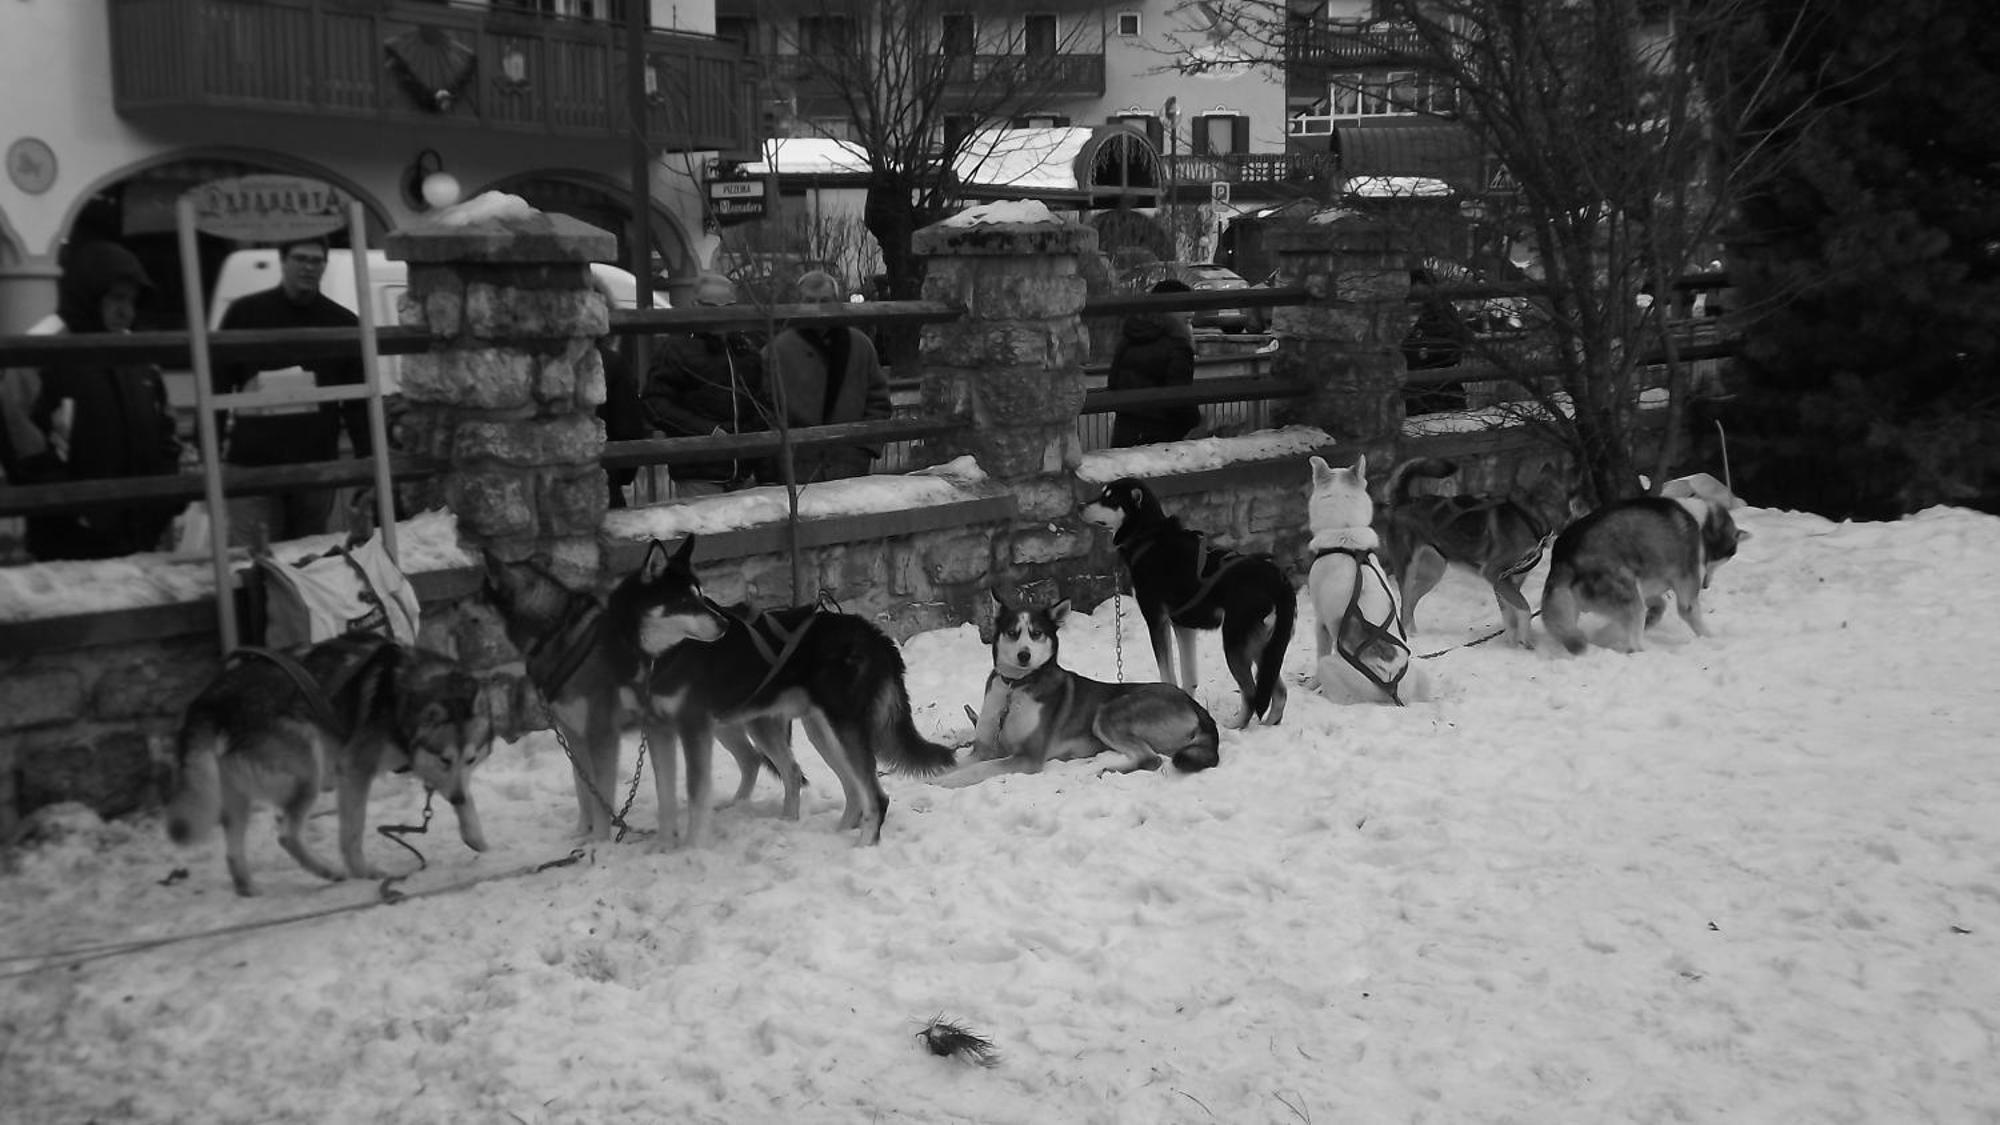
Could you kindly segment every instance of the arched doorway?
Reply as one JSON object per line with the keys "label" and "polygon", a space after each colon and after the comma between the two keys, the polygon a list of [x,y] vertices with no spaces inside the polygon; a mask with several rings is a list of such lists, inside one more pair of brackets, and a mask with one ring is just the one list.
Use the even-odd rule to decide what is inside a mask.
{"label": "arched doorway", "polygon": [[[383,209],[368,194],[347,178],[317,165],[281,154],[239,150],[209,149],[162,155],[113,174],[78,200],[66,225],[65,248],[92,241],[115,241],[137,254],[158,290],[142,315],[141,328],[176,329],[186,328],[184,289],[175,216],[177,199],[191,189],[209,181],[262,173],[279,173],[313,178],[329,183],[363,205],[370,245],[378,245],[388,227]],[[232,251],[252,245],[199,232],[196,237],[204,295],[211,290],[224,258]],[[348,239],[344,228],[328,237],[333,246],[346,246]]]}
{"label": "arched doorway", "polygon": [[[516,195],[539,210],[567,215],[613,234],[618,244],[616,264],[629,269],[631,258],[632,219],[631,194],[624,186],[585,172],[542,171],[508,177],[495,183],[491,189]],[[679,223],[655,202],[649,220],[655,291],[663,292],[667,276],[693,273],[696,261]]]}

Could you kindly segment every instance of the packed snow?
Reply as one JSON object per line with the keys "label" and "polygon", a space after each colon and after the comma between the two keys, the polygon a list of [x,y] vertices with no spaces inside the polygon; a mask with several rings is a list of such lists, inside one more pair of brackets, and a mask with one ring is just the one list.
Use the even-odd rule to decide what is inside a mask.
{"label": "packed snow", "polygon": [[[1423,603],[1416,644],[1442,683],[1442,699],[1416,707],[1338,706],[1309,693],[1311,601],[1285,661],[1293,699],[1281,725],[1224,733],[1221,766],[1204,773],[1098,777],[1088,762],[953,791],[894,774],[881,846],[853,847],[832,773],[798,740],[810,783],[801,821],[780,820],[774,782],[719,816],[708,847],[655,853],[650,774],[640,788],[625,841],[578,846],[564,751],[544,732],[498,749],[473,782],[493,851],[467,852],[441,808],[401,902],[382,906],[376,885],[316,881],[281,853],[260,813],[250,854],[264,897],[234,897],[217,843],[178,851],[153,815],[104,825],[79,809],[48,817],[0,878],[0,1119],[25,1122],[1131,1122],[1968,1122],[2000,1119],[2000,763],[1997,759],[2000,519],[1939,508],[1894,523],[1854,524],[1750,506],[1736,514],[1752,537],[1703,598],[1714,636],[1694,639],[1670,613],[1638,655],[1473,643],[1499,625],[1487,588],[1456,572]],[[989,660],[975,627],[918,634],[903,646],[919,728],[942,741],[966,740]],[[1100,679],[1144,678],[1152,667],[1135,606],[1126,598],[1070,620],[1063,661]],[[992,1066],[928,1054],[917,1033],[936,1016],[991,1040]],[[422,792],[394,776],[377,785],[371,824],[416,824]],[[1199,698],[1223,711],[1229,698],[1217,643],[1203,639]],[[371,833],[372,858],[401,871],[416,860]],[[308,833],[331,852],[331,798]],[[715,783],[730,793],[736,770],[721,754]]]}

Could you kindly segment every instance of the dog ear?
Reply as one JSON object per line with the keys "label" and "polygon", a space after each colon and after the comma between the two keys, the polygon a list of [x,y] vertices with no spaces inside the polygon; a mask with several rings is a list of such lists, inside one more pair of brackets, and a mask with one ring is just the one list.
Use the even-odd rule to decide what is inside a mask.
{"label": "dog ear", "polygon": [[697,537],[694,533],[690,533],[684,538],[679,547],[672,557],[670,564],[676,570],[692,573],[692,556]]}
{"label": "dog ear", "polygon": [[660,539],[654,538],[650,542],[641,564],[637,571],[637,576],[641,582],[649,584],[658,580],[665,571],[667,564],[667,557],[665,545]]}
{"label": "dog ear", "polygon": [[1061,628],[1072,608],[1071,598],[1064,598],[1048,608],[1047,613],[1053,627]]}
{"label": "dog ear", "polygon": [[1356,459],[1351,469],[1357,482],[1365,485],[1367,473],[1367,465],[1365,452],[1357,454]]}

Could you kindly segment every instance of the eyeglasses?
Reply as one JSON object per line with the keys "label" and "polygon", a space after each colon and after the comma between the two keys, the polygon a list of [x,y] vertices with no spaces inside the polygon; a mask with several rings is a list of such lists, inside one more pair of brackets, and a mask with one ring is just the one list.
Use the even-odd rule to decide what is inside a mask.
{"label": "eyeglasses", "polygon": [[294,254],[287,256],[286,261],[290,264],[311,268],[325,268],[329,260],[325,256],[302,255]]}

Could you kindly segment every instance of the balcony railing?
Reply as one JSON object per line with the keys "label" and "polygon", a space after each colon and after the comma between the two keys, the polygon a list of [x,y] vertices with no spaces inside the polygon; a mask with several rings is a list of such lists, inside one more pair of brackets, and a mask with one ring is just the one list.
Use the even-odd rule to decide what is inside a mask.
{"label": "balcony railing", "polygon": [[[1106,86],[1105,56],[1101,53],[959,55],[946,60],[947,91],[955,95],[970,95],[984,90],[1017,98],[1103,96]],[[805,60],[795,53],[765,56],[763,61],[771,77],[794,84],[805,97],[827,97],[836,95],[831,77],[842,72],[840,62],[825,67]]]}
{"label": "balcony railing", "polygon": [[1304,27],[1294,27],[1288,31],[1285,43],[1285,61],[1288,68],[1302,67],[1341,70],[1408,63],[1425,57],[1423,40],[1407,26],[1392,24],[1352,24],[1316,20]]}
{"label": "balcony railing", "polygon": [[[397,0],[109,0],[116,110],[131,117],[226,109],[581,137],[625,138],[630,134],[625,81],[627,56],[622,28],[612,23],[565,20]],[[748,150],[754,147],[754,72],[737,45],[702,36],[654,29],[645,38],[648,104],[644,133],[654,143],[670,150]]]}
{"label": "balcony railing", "polygon": [[1163,156],[1172,181],[1182,184],[1226,182],[1236,185],[1264,185],[1295,184],[1303,186],[1324,186],[1336,167],[1336,159],[1331,152],[1244,153]]}

